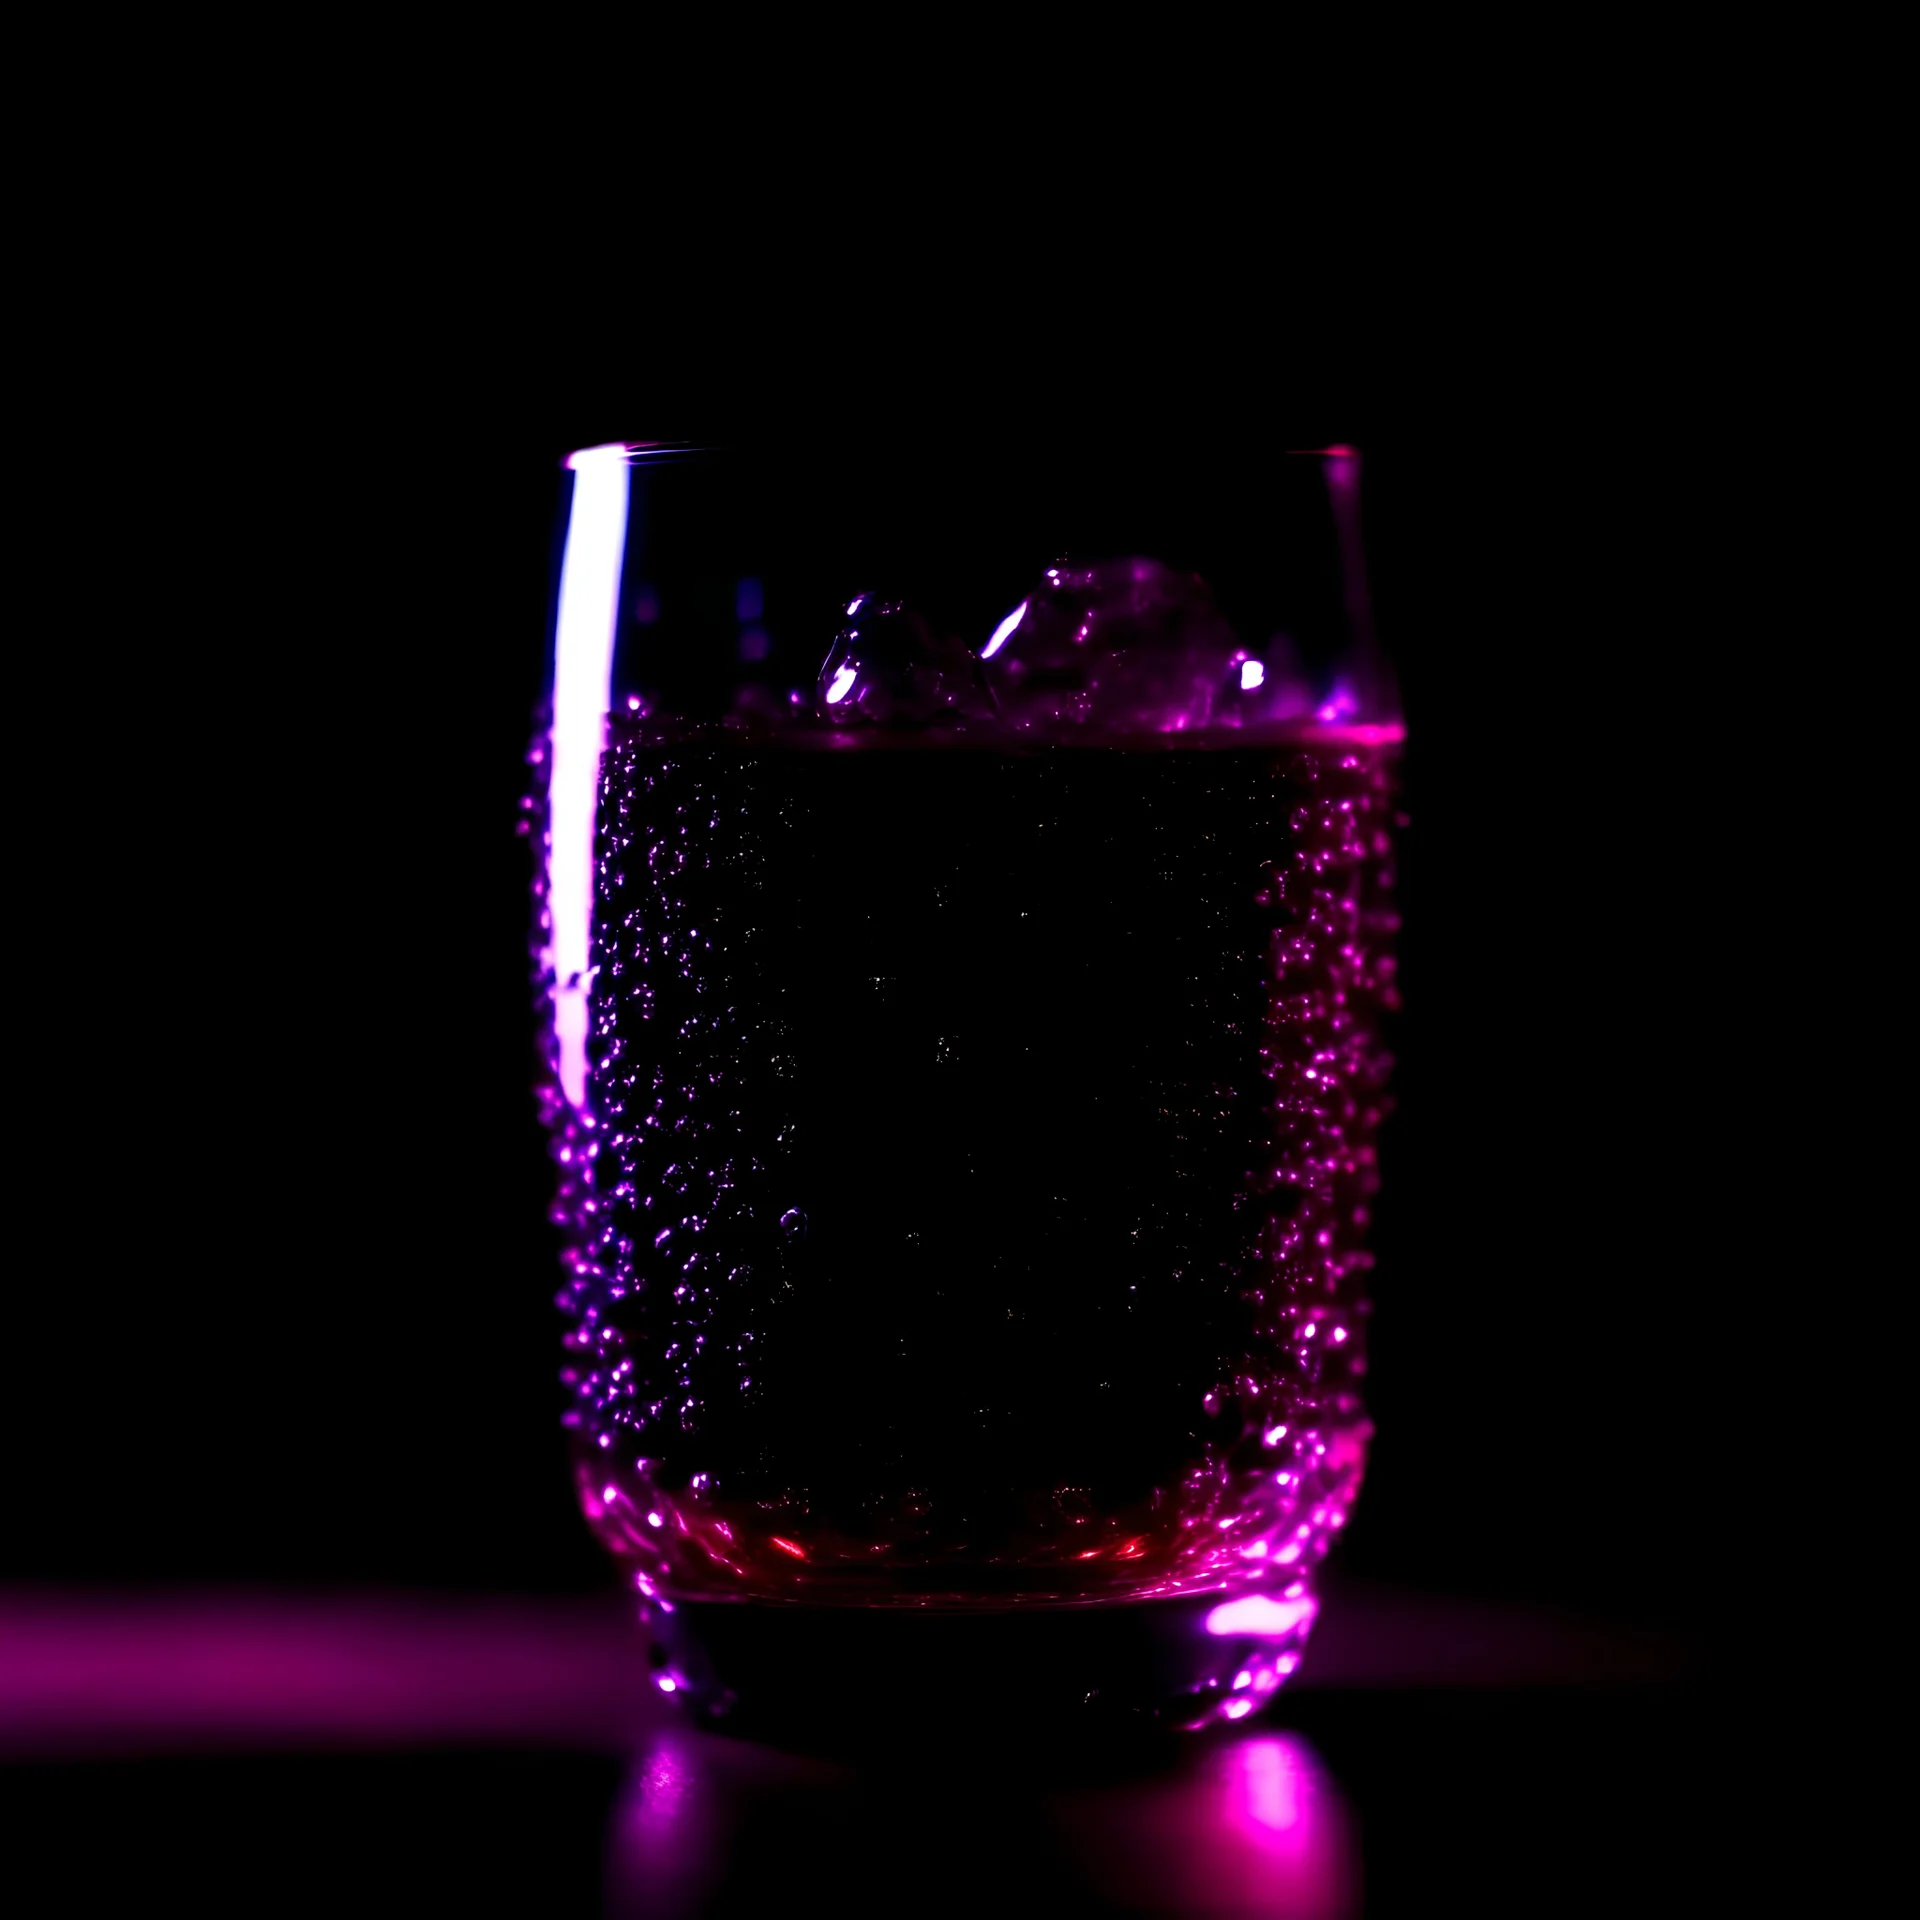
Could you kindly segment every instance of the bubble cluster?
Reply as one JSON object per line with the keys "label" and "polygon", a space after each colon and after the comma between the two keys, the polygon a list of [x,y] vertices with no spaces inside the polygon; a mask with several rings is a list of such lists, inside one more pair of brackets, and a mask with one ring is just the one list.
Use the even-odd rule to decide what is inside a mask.
{"label": "bubble cluster", "polygon": [[[1380,731],[1307,725],[1235,750],[830,753],[670,735],[638,718],[614,723],[601,780],[589,1107],[549,1098],[568,1266],[566,1369],[584,1509],[645,1592],[902,1603],[1127,1598],[1217,1590],[1295,1594],[1345,1521],[1364,1469],[1365,1226],[1387,1065],[1378,1024],[1391,1003],[1391,743]],[[1274,1683],[1302,1625],[1248,1667],[1250,1688]]]}

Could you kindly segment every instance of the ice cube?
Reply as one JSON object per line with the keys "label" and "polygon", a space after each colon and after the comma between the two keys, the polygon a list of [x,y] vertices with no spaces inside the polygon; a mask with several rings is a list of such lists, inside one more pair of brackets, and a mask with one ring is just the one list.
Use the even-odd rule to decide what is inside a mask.
{"label": "ice cube", "polygon": [[872,595],[858,595],[850,602],[845,623],[835,638],[820,671],[816,691],[817,709],[831,725],[927,726],[991,712],[975,659],[961,643],[940,641],[919,612],[902,603]]}
{"label": "ice cube", "polygon": [[1236,722],[1245,653],[1202,580],[1149,559],[1133,558],[1086,566],[1058,566],[997,629],[982,650],[983,669],[1003,719],[1017,730],[1048,734],[1064,730],[1115,734],[1172,733]]}

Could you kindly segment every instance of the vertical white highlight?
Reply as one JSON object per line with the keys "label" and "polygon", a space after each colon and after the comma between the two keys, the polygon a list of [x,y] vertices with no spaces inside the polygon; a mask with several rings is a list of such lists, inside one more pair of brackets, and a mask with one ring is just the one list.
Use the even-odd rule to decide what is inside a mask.
{"label": "vertical white highlight", "polygon": [[1023,600],[995,629],[979,656],[984,660],[994,657],[1020,625],[1028,608],[1028,602]]}
{"label": "vertical white highlight", "polygon": [[564,1096],[575,1109],[585,1106],[590,942],[593,898],[593,857],[598,775],[609,703],[612,656],[629,500],[628,448],[621,443],[578,450],[567,459],[575,479],[560,581],[556,629],[549,795],[548,898],[558,1070]]}

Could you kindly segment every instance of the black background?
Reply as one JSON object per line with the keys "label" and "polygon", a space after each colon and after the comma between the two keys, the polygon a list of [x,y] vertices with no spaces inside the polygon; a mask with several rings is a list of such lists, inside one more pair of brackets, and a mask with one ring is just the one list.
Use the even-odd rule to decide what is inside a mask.
{"label": "black background", "polygon": [[[1063,272],[1061,235],[967,261],[798,273],[745,245],[681,271],[655,252],[586,286],[522,241],[420,263],[282,260],[258,281],[194,286],[185,326],[151,287],[93,307],[40,374],[18,588],[22,660],[14,1250],[0,1333],[0,1579],[610,1592],[615,1576],[574,1512],[561,1446],[548,1167],[533,1110],[525,848],[513,831],[542,656],[560,454],[611,437],[812,436],[868,462],[944,450],[945,485],[978,498],[1012,457],[1159,487],[1201,470],[1219,487],[1288,447],[1357,443],[1378,630],[1400,674],[1409,724],[1397,1109],[1384,1142],[1370,1400],[1380,1437],[1341,1565],[1379,1580],[1681,1629],[1731,1678],[1780,1647],[1751,1514],[1756,1338],[1784,1347],[1767,1289],[1795,1256],[1783,1208],[1819,1165],[1766,1139],[1751,1011],[1755,972],[1786,964],[1726,936],[1757,832],[1790,845],[1799,808],[1725,755],[1743,635],[1711,544],[1746,455],[1717,436],[1697,380],[1705,349],[1654,260],[1621,275],[1523,236],[1497,271],[1434,220],[1418,244],[1383,234],[1366,261],[1199,228],[1168,206],[1093,272]],[[1707,1708],[1354,1707],[1298,1706],[1362,1811],[1377,1910],[1426,1911],[1451,1891],[1529,1910],[1576,1910],[1575,1885],[1639,1899],[1729,1746]],[[345,1841],[346,1874],[403,1826],[411,1847],[395,1885],[499,1889],[493,1835],[511,1835],[525,1904],[582,1866],[616,1777],[607,1764],[512,1758],[319,1764],[35,1787],[77,1835],[102,1804],[148,1847],[159,1884],[203,1874],[222,1843],[175,1813],[206,1796],[288,1858]]]}
{"label": "black background", "polygon": [[1645,446],[1596,417],[1609,394],[1482,378],[1478,396],[1441,398],[1382,350],[1376,370],[1331,355],[1292,378],[1242,343],[1203,380],[1181,357],[1034,367],[948,395],[929,364],[856,368],[822,396],[803,358],[684,359],[639,328],[554,371],[565,329],[528,339],[507,380],[472,343],[424,366],[416,335],[341,369],[198,365],[193,401],[150,387],[145,415],[50,448],[33,610],[54,631],[56,672],[29,726],[34,792],[21,795],[40,982],[20,1004],[24,1079],[39,1088],[22,1218],[35,1252],[8,1295],[5,1574],[36,1579],[391,1583],[553,1590],[611,1580],[573,1514],[560,1461],[546,1164],[531,1105],[525,846],[512,831],[540,670],[561,453],[583,441],[701,431],[810,434],[866,470],[889,462],[978,502],[1010,459],[1180,499],[1186,474],[1220,489],[1285,448],[1349,438],[1366,453],[1364,506],[1379,628],[1402,677],[1409,723],[1398,1110],[1384,1148],[1373,1388],[1379,1451],[1345,1554],[1353,1568],[1409,1582],[1708,1626],[1726,1573],[1714,1331],[1739,1259],[1726,1234],[1712,915],[1723,868],[1721,799],[1693,708],[1726,638],[1700,617],[1686,555],[1711,469],[1649,476]]}

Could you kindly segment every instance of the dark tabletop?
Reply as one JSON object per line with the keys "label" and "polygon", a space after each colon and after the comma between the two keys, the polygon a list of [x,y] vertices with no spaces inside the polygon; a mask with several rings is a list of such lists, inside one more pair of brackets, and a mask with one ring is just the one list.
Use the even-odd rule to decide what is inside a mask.
{"label": "dark tabletop", "polygon": [[1262,1720],[1171,1748],[1065,1754],[1013,1721],[992,1739],[925,1737],[882,1753],[828,1760],[685,1730],[652,1687],[636,1633],[619,1601],[12,1590],[0,1599],[0,1821],[19,1912],[128,1912],[157,1898],[205,1910],[592,1913],[1111,1911],[1320,1915],[1441,1911],[1680,1911],[1718,1881],[1713,1840],[1733,1736],[1687,1643],[1543,1613],[1351,1585],[1335,1590],[1298,1678]]}

